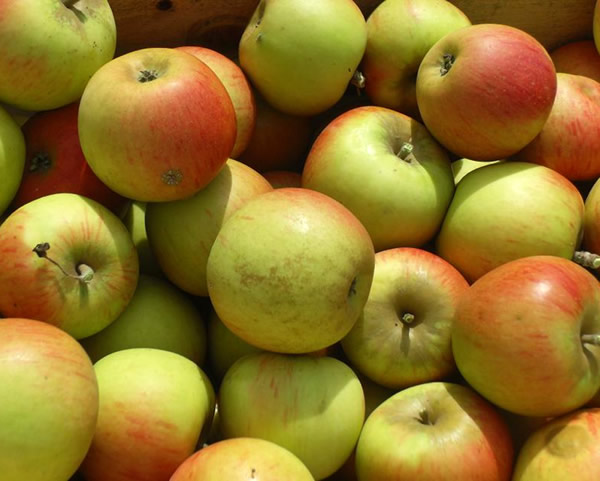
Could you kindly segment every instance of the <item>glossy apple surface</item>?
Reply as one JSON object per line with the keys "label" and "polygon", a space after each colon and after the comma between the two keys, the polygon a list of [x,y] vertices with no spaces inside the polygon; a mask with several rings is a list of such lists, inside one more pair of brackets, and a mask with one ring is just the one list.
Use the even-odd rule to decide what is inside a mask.
{"label": "glossy apple surface", "polygon": [[96,72],[87,84],[80,101],[78,125],[81,146],[86,159],[95,174],[111,189],[127,198],[147,202],[171,201],[191,196],[210,182],[217,174],[231,153],[236,138],[236,121],[234,107],[227,91],[215,73],[204,63],[188,53],[171,48],[145,48],[128,53],[111,60]]}
{"label": "glossy apple surface", "polygon": [[600,347],[594,344],[600,331],[600,286],[596,278],[587,270],[570,260],[554,256],[530,256],[507,263],[492,270],[474,282],[459,304],[452,328],[452,344],[456,364],[464,379],[477,391],[499,407],[518,414],[536,417],[561,415],[580,407],[590,400],[600,387],[600,373],[597,368],[600,358]]}
{"label": "glossy apple surface", "polygon": [[2,180],[0,187],[0,214],[4,213],[11,203],[18,190],[22,180],[25,166],[26,149],[24,136],[20,127],[13,118],[4,108],[0,107],[0,177]]}
{"label": "glossy apple surface", "polygon": [[550,113],[556,92],[556,72],[549,54],[538,40],[524,31],[511,26],[496,24],[478,24],[453,31],[441,38],[426,54],[419,67],[416,85],[417,102],[424,123],[434,136],[449,150],[458,156],[478,160],[498,160],[513,154],[520,150],[538,135]]}

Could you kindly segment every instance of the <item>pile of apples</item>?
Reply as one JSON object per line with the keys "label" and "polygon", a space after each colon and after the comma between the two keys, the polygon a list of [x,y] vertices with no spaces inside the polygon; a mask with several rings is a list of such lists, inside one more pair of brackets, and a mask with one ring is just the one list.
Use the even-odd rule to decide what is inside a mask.
{"label": "pile of apples", "polygon": [[217,480],[306,481],[597,481],[600,477],[600,223],[600,5],[589,20],[595,38],[568,43],[549,53],[530,33],[504,24],[474,24],[453,4],[444,0],[384,0],[366,17],[352,0],[260,0],[242,35],[235,58],[201,45],[139,49],[116,56],[116,23],[108,0],[28,0],[0,6],[0,475],[1,481],[202,481]]}

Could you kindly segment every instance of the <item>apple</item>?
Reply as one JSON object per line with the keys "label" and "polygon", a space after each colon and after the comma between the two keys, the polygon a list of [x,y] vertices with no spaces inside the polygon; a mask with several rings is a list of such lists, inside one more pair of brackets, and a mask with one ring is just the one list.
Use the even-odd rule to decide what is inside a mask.
{"label": "apple", "polygon": [[270,441],[257,438],[245,437],[223,440],[204,447],[183,462],[172,476],[169,481],[220,481],[224,479],[231,481],[246,481],[250,479],[259,479],[263,481],[279,481],[283,480],[298,481],[315,481],[310,472],[301,460],[288,450]]}
{"label": "apple", "polygon": [[321,192],[337,200],[348,208],[363,224],[371,237],[376,251],[397,247],[411,246],[418,247],[422,246],[434,237],[441,224],[454,192],[454,183],[450,160],[446,152],[431,135],[422,124],[402,113],[382,107],[366,106],[352,109],[333,120],[321,133],[312,146],[302,172],[302,187]]}
{"label": "apple", "polygon": [[122,218],[124,224],[130,233],[135,246],[138,253],[140,273],[147,274],[156,277],[165,277],[153,253],[149,243],[146,230],[145,219],[147,206],[147,202],[132,201]]}
{"label": "apple", "polygon": [[447,34],[435,43],[425,56],[419,66],[416,83],[416,92],[418,107],[425,125],[444,147],[458,156],[478,160],[497,160],[516,153],[536,137],[550,114],[557,88],[556,72],[549,54],[538,40],[524,31],[507,25],[493,24],[478,24],[459,29]]}
{"label": "apple", "polygon": [[338,470],[350,455],[358,439],[364,420],[365,406],[363,389],[355,373],[342,361],[326,356],[290,355],[265,352],[245,356],[234,363],[227,372],[218,390],[220,421],[220,427],[225,439],[239,437],[257,437],[274,442],[294,453],[308,468],[316,480],[323,479]]}
{"label": "apple", "polygon": [[275,188],[288,187],[301,187],[302,179],[302,175],[301,173],[288,170],[271,170],[263,173],[264,178]]}
{"label": "apple", "polygon": [[0,469],[3,481],[65,481],[75,472],[86,454],[95,431],[99,405],[97,380],[91,361],[76,340],[59,328],[36,320],[20,318],[6,318],[0,320],[0,382],[2,389],[0,396],[0,446]]}
{"label": "apple", "polygon": [[436,252],[460,271],[470,283],[494,268],[511,260],[532,255],[553,255],[571,259],[580,243],[583,223],[584,203],[581,195],[573,183],[557,172],[547,167],[531,163],[510,161],[497,163],[471,172],[458,183],[455,193],[436,240]]}
{"label": "apple", "polygon": [[234,107],[227,91],[215,73],[204,63],[189,53],[171,48],[145,48],[119,56],[101,67],[92,77],[86,87],[80,100],[78,124],[81,147],[87,161],[94,172],[108,187],[125,197],[144,202],[157,202],[178,200],[192,195],[207,185],[217,174],[231,153],[236,137],[236,120]]}
{"label": "apple", "polygon": [[593,12],[592,23],[592,30],[593,40],[598,51],[600,54],[600,0],[596,0]]}
{"label": "apple", "polygon": [[378,384],[397,390],[421,383],[440,380],[451,374],[455,369],[451,343],[451,330],[453,318],[459,301],[469,287],[464,277],[451,265],[433,253],[417,248],[395,248],[378,252],[375,256],[374,278],[367,302],[361,315],[350,331],[340,342],[352,366]]}
{"label": "apple", "polygon": [[160,349],[142,348],[133,348],[111,353],[94,363],[100,398],[97,427],[90,447],[80,469],[86,481],[123,481],[137,479],[148,481],[166,481],[184,461],[195,451],[203,430],[210,421],[214,411],[215,393],[207,376],[195,363],[178,354]]}
{"label": "apple", "polygon": [[333,106],[343,95],[357,68],[365,50],[367,38],[366,21],[359,7],[351,0],[260,0],[241,37],[238,51],[240,65],[258,91],[274,108],[293,115],[311,116],[322,112]]}
{"label": "apple", "polygon": [[554,63],[556,71],[577,75],[582,75],[600,82],[600,54],[596,48],[593,40],[582,40],[578,41],[571,41],[549,52]]}
{"label": "apple", "polygon": [[557,416],[578,408],[587,403],[600,388],[600,372],[597,367],[600,360],[600,285],[595,277],[586,269],[570,260],[554,256],[531,256],[506,263],[490,271],[473,283],[458,305],[452,329],[452,345],[456,364],[464,379],[477,391],[497,406],[514,413],[527,416]]}
{"label": "apple", "polygon": [[441,38],[448,33],[471,24],[467,16],[455,5],[445,0],[428,0],[417,2],[406,0],[386,0],[379,3],[367,19],[367,44],[361,65],[362,72],[365,76],[365,91],[374,104],[400,111],[414,118],[420,118],[416,97],[416,77],[419,66],[427,51]]}
{"label": "apple", "polygon": [[206,276],[207,262],[211,248],[222,226],[236,211],[250,200],[263,193],[273,190],[268,181],[256,171],[244,164],[229,158],[225,165],[209,184],[191,197],[177,201],[147,204],[145,218],[147,237],[154,256],[165,275],[170,281],[184,291],[197,296],[208,296],[208,292]]}
{"label": "apple", "polygon": [[584,248],[588,251],[596,253],[600,253],[600,178],[593,183],[593,185],[585,199],[584,204],[583,237],[582,243]]}
{"label": "apple", "polygon": [[459,384],[444,382],[429,382],[407,388],[394,394],[377,407],[365,421],[356,449],[356,472],[358,481],[400,480],[417,479],[421,481],[437,481],[442,479],[468,481],[510,481],[514,452],[508,428],[494,407],[470,388]]}
{"label": "apple", "polygon": [[536,163],[549,167],[573,181],[594,180],[600,176],[600,127],[595,123],[600,113],[600,83],[588,77],[566,73],[557,73],[557,93],[550,115],[538,136],[511,158],[515,160]]}
{"label": "apple", "polygon": [[254,130],[247,147],[237,160],[241,161],[261,173],[273,170],[285,170],[300,171],[302,167],[311,144],[313,128],[311,118],[283,113],[270,106],[260,95],[255,95],[256,107],[256,118]]}
{"label": "apple", "polygon": [[58,193],[45,196],[30,202],[15,210],[0,226],[0,312],[7,317],[25,317],[50,323],[59,327],[78,339],[95,334],[115,320],[126,307],[134,293],[138,279],[138,257],[129,233],[118,217],[102,205],[81,195],[69,193]]}
{"label": "apple", "polygon": [[17,192],[21,183],[25,166],[26,149],[24,136],[20,127],[9,113],[4,108],[0,107],[0,177],[3,181],[0,185],[0,215],[6,211]]}
{"label": "apple", "polygon": [[125,309],[115,321],[99,332],[80,341],[93,362],[113,352],[136,347],[146,347],[166,350],[177,353],[202,366],[205,360],[207,339],[205,323],[199,311],[190,297],[165,280],[146,275],[140,275],[135,293]]}
{"label": "apple", "polygon": [[346,335],[359,316],[366,301],[373,277],[374,261],[373,244],[365,228],[353,214],[336,200],[313,190],[289,187],[272,190],[256,197],[237,210],[223,225],[214,242],[207,261],[207,279],[209,296],[216,313],[230,330],[247,342],[265,350],[290,353],[305,353],[329,347]]}
{"label": "apple", "polygon": [[129,201],[109,189],[93,172],[87,163],[80,146],[77,126],[78,118],[78,101],[65,106],[49,111],[38,112],[26,121],[22,128],[26,148],[25,167],[21,183],[12,203],[12,208],[16,208],[39,197],[54,193],[69,192],[83,195],[97,201],[118,215],[125,211]]}
{"label": "apple", "polygon": [[0,19],[0,96],[0,100],[24,110],[36,111],[55,109],[79,99],[90,77],[103,65],[114,57],[116,46],[116,23],[108,0],[39,0],[11,1],[4,2]]}
{"label": "apple", "polygon": [[600,468],[597,463],[600,456],[600,408],[577,410],[547,422],[530,435],[519,452],[516,461],[512,481],[560,481],[568,479],[576,479],[580,481],[594,481],[600,478]]}
{"label": "apple", "polygon": [[470,172],[479,168],[496,163],[503,161],[505,159],[501,159],[494,161],[478,161],[470,159],[465,158],[461,158],[455,160],[451,162],[451,166],[454,178],[455,185],[456,183],[457,185],[459,181]]}
{"label": "apple", "polygon": [[256,115],[256,107],[252,88],[244,73],[236,63],[224,55],[210,48],[192,45],[186,45],[175,48],[191,54],[203,61],[216,73],[229,94],[234,106],[236,117],[236,140],[230,156],[237,159],[246,148],[254,131]]}

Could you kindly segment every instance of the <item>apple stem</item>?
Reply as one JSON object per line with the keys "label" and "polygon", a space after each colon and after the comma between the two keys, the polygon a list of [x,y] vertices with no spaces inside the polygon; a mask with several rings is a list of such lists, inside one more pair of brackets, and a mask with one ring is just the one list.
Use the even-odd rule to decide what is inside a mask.
{"label": "apple stem", "polygon": [[40,258],[44,258],[49,261],[53,264],[57,266],[64,275],[78,280],[84,283],[88,283],[92,280],[94,276],[94,272],[92,268],[85,264],[81,264],[77,266],[77,270],[78,274],[74,275],[69,273],[57,262],[53,259],[48,256],[47,252],[50,248],[49,243],[41,243],[36,245],[33,250]]}
{"label": "apple stem", "polygon": [[411,143],[407,142],[403,142],[403,143],[397,155],[401,160],[407,160],[408,156],[413,152],[413,146]]}
{"label": "apple stem", "polygon": [[353,75],[351,79],[350,83],[359,89],[361,89],[365,88],[366,80],[366,78],[363,73],[358,70],[356,70]]}
{"label": "apple stem", "polygon": [[598,346],[600,346],[600,334],[585,334],[581,336],[581,339],[583,343],[592,344]]}
{"label": "apple stem", "polygon": [[401,317],[402,322],[406,324],[412,324],[410,323],[414,322],[415,318],[414,314],[410,313],[406,312],[408,313],[403,313],[403,315]]}
{"label": "apple stem", "polygon": [[578,264],[584,267],[591,269],[600,269],[600,255],[585,251],[576,251],[573,256],[572,260]]}
{"label": "apple stem", "polygon": [[62,4],[63,3],[65,7],[70,8],[74,6],[74,4],[78,2],[80,0],[62,0]]}

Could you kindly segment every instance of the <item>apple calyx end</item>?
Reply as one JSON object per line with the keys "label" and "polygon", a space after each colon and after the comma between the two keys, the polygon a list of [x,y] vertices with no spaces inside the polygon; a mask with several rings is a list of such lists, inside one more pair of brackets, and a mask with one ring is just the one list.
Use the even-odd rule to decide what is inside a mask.
{"label": "apple calyx end", "polygon": [[456,59],[454,55],[449,53],[445,53],[442,57],[442,63],[440,69],[440,76],[444,76],[449,72],[453,65]]}
{"label": "apple calyx end", "polygon": [[151,69],[151,70],[146,69],[144,70],[139,71],[139,74],[137,78],[138,82],[143,83],[150,82],[159,78],[159,73],[155,70]]}
{"label": "apple calyx end", "polygon": [[38,152],[30,159],[29,163],[28,172],[37,172],[41,171],[43,172],[48,170],[52,164],[50,156],[45,152]]}
{"label": "apple calyx end", "polygon": [[600,269],[600,255],[586,251],[576,251],[573,255],[572,260],[583,267],[590,269]]}
{"label": "apple calyx end", "polygon": [[70,274],[57,262],[53,259],[48,256],[47,252],[50,248],[50,244],[46,242],[36,245],[32,250],[39,258],[43,258],[47,260],[58,267],[61,272],[66,276],[79,280],[79,281],[87,284],[93,279],[94,275],[93,269],[85,264],[80,264],[76,267],[77,275]]}

